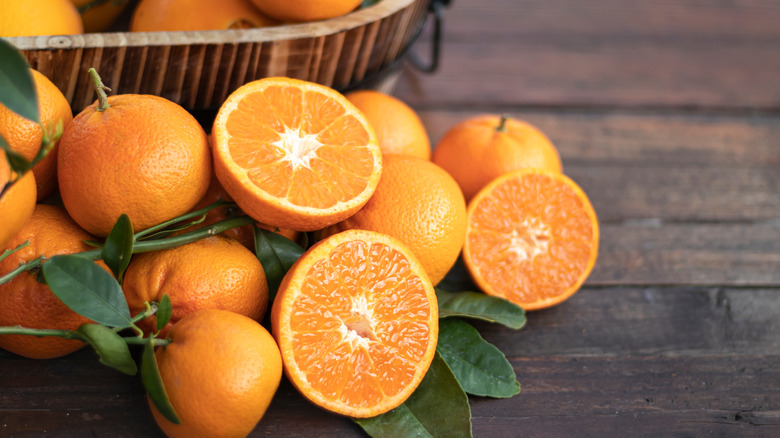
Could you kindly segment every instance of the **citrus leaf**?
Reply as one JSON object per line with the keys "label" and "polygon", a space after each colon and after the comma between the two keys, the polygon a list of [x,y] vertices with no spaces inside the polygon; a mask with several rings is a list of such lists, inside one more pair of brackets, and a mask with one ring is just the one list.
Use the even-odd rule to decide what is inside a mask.
{"label": "citrus leaf", "polygon": [[426,375],[414,393],[400,406],[382,415],[365,419],[352,419],[374,438],[417,437],[448,437],[472,437],[471,414],[468,398],[450,369],[442,358],[436,354]]}
{"label": "citrus leaf", "polygon": [[[12,170],[16,172],[21,175],[34,167],[32,163],[26,159],[23,155],[12,149],[5,139],[0,134],[0,149],[4,150],[9,164]],[[2,190],[1,186],[0,190]]]}
{"label": "citrus leaf", "polygon": [[77,313],[96,322],[113,327],[125,328],[131,326],[130,313],[125,297],[119,284],[109,273],[95,263],[85,258],[75,255],[57,255],[42,264],[42,270],[46,281],[53,293],[71,309]]}
{"label": "citrus leaf", "polygon": [[158,309],[156,315],[156,326],[158,333],[169,322],[172,316],[172,303],[168,295],[164,294],[162,298],[158,304]]}
{"label": "citrus leaf", "polygon": [[29,69],[29,65],[21,53],[9,42],[0,38],[0,73],[0,90],[4,90],[0,95],[0,103],[15,113],[34,122],[39,124],[38,99],[32,75]]}
{"label": "citrus leaf", "polygon": [[516,395],[520,390],[520,384],[517,382],[515,372],[503,353],[493,345],[483,339],[477,330],[465,321],[458,319],[447,319],[440,321],[437,351],[448,365],[458,380],[461,386],[468,394],[501,398],[506,398]]}
{"label": "citrus leaf", "polygon": [[519,329],[525,326],[527,320],[524,309],[504,299],[487,295],[483,293],[470,291],[456,292],[448,292],[436,287],[436,294],[439,307],[439,318],[458,317],[477,319],[500,324],[513,329]]}
{"label": "citrus leaf", "polygon": [[148,395],[158,410],[166,419],[175,424],[180,424],[180,420],[171,403],[164,386],[157,363],[154,351],[154,338],[150,337],[144,346],[141,365],[141,376],[143,385]]}
{"label": "citrus leaf", "polygon": [[76,330],[94,349],[100,357],[100,362],[121,372],[130,375],[135,375],[137,372],[137,367],[130,353],[127,343],[113,330],[103,325],[97,324],[84,324]]}
{"label": "citrus leaf", "polygon": [[305,251],[298,244],[276,233],[254,226],[255,244],[256,254],[263,267],[267,281],[269,290],[269,298],[272,303],[279,287],[284,276],[289,269]]}
{"label": "citrus leaf", "polygon": [[105,242],[102,252],[104,261],[114,274],[120,284],[122,283],[123,274],[128,266],[132,255],[134,241],[131,221],[128,215],[122,214],[112,228]]}

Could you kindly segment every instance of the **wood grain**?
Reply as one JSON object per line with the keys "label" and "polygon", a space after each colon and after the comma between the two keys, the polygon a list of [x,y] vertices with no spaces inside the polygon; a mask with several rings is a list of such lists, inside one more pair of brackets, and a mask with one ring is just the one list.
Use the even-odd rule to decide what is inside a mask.
{"label": "wood grain", "polygon": [[746,0],[720,2],[639,0],[627,4],[618,0],[576,3],[564,0],[524,2],[520,5],[510,0],[459,0],[445,13],[445,41],[440,70],[434,75],[416,74],[399,83],[397,92],[413,104],[440,107],[467,102],[473,105],[575,106],[693,108],[712,107],[730,109],[774,110],[780,107],[780,90],[776,85],[780,80],[780,33],[775,23],[780,22],[780,8],[777,3]]}

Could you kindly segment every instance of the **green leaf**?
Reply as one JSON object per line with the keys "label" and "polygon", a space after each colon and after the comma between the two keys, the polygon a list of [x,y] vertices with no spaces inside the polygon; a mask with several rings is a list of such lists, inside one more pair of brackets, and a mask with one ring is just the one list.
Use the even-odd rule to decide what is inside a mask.
{"label": "green leaf", "polygon": [[255,224],[254,228],[256,255],[262,264],[269,288],[269,298],[272,303],[279,286],[285,274],[295,262],[302,255],[304,251],[298,244],[276,233],[259,228]]}
{"label": "green leaf", "polygon": [[[33,164],[21,154],[11,148],[2,135],[0,135],[0,149],[4,150],[11,169],[21,175],[33,168]],[[0,186],[0,192],[4,189]]]}
{"label": "green leaf", "polygon": [[461,317],[484,320],[489,322],[498,323],[513,329],[519,329],[525,326],[527,320],[524,309],[504,299],[487,295],[483,293],[467,291],[461,292],[447,292],[436,287],[436,294],[438,302],[440,318],[455,317]]}
{"label": "green leaf", "polygon": [[513,396],[520,392],[520,384],[517,382],[515,372],[503,353],[496,347],[483,339],[477,330],[466,322],[459,319],[447,319],[440,321],[437,351],[445,361],[451,369],[462,387],[468,394],[501,398],[505,398]]}
{"label": "green leaf", "polygon": [[374,5],[375,4],[380,3],[378,2],[382,0],[363,0],[362,4],[362,8],[366,8]]}
{"label": "green leaf", "polygon": [[21,53],[10,43],[4,39],[0,38],[0,73],[0,90],[4,90],[0,95],[0,103],[15,113],[34,122],[39,123],[38,99],[32,75],[29,69],[29,65]]}
{"label": "green leaf", "polygon": [[85,258],[75,255],[57,255],[43,263],[42,269],[46,282],[55,295],[75,312],[93,321],[113,327],[124,328],[131,326],[130,313],[125,297],[119,284],[109,273],[95,263]]}
{"label": "green leaf", "polygon": [[114,274],[121,285],[124,273],[128,266],[131,258],[134,244],[133,229],[129,216],[123,213],[114,225],[105,242],[102,252],[104,261]]}
{"label": "green leaf", "polygon": [[172,316],[172,303],[168,295],[164,294],[162,298],[158,304],[158,309],[156,315],[156,326],[158,333],[169,322]]}
{"label": "green leaf", "polygon": [[352,419],[374,438],[416,437],[453,437],[472,437],[471,414],[468,397],[443,359],[437,353],[426,375],[414,393],[400,406],[382,415],[365,419]]}
{"label": "green leaf", "polygon": [[85,324],[76,329],[94,349],[100,357],[100,362],[130,376],[137,374],[137,367],[131,355],[127,344],[120,335],[113,330],[103,325],[97,324]]}
{"label": "green leaf", "polygon": [[141,371],[141,376],[143,385],[148,395],[158,410],[166,419],[175,424],[180,424],[180,420],[171,403],[164,386],[157,363],[154,351],[154,338],[150,337],[145,344],[142,356]]}

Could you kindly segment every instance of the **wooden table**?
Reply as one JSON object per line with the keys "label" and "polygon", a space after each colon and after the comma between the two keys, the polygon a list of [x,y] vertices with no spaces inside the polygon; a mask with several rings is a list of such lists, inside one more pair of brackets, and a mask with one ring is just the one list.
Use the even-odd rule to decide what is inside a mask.
{"label": "wooden table", "polygon": [[[589,194],[600,219],[602,234],[599,261],[585,286],[569,301],[552,309],[528,314],[528,326],[519,332],[488,324],[477,325],[481,333],[509,356],[523,391],[512,399],[471,398],[475,437],[692,436],[780,436],[780,3],[774,1],[624,0],[456,0],[445,14],[445,38],[441,69],[431,76],[406,68],[395,94],[419,110],[434,144],[457,121],[480,112],[505,113],[530,121],[546,132],[560,150],[565,170]],[[141,383],[99,364],[92,352],[84,350],[59,360],[35,361],[0,352],[0,436],[113,437],[161,437],[147,408]],[[352,422],[313,407],[284,381],[269,411],[252,436],[365,436]],[[427,31],[416,51],[426,52],[431,33]]]}

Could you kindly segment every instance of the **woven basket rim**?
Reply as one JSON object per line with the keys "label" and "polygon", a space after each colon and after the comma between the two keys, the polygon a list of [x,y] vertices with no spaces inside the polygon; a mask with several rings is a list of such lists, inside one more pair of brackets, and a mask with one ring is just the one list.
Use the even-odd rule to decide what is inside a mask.
{"label": "woven basket rim", "polygon": [[359,9],[349,14],[324,21],[274,26],[260,28],[210,31],[142,32],[89,33],[72,35],[9,37],[5,38],[20,50],[60,50],[74,48],[161,46],[199,44],[212,44],[269,42],[326,36],[355,29],[385,18],[412,4],[416,0],[382,0],[371,6]]}

